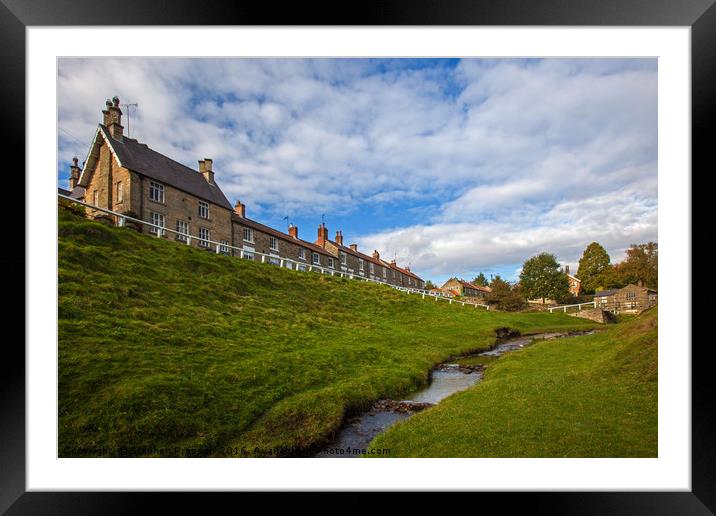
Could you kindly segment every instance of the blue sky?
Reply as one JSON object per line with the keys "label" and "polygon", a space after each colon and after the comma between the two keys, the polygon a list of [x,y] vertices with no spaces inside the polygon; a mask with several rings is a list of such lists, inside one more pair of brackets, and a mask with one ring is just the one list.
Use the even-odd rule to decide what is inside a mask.
{"label": "blue sky", "polygon": [[217,181],[232,202],[239,199],[247,205],[247,215],[284,231],[286,214],[304,239],[314,240],[323,213],[331,236],[340,228],[347,242],[356,242],[365,253],[377,249],[435,282],[457,275],[469,279],[481,271],[516,280],[521,262],[540,251],[551,252],[574,270],[584,248],[593,240],[602,243],[617,262],[630,244],[657,240],[657,60],[651,59],[201,59],[74,58],[58,60],[59,129],[58,184],[66,187],[70,160],[75,155],[84,160],[106,98],[118,95],[123,103],[139,103],[129,112],[131,137],[195,169],[200,158],[213,158]]}

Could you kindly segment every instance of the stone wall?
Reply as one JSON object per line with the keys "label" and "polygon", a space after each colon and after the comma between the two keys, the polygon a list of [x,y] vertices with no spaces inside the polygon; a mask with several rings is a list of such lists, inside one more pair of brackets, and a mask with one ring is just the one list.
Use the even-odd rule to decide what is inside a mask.
{"label": "stone wall", "polygon": [[604,324],[608,323],[615,322],[616,318],[612,313],[606,310],[600,309],[588,309],[568,314],[573,316],[588,319],[600,323]]}

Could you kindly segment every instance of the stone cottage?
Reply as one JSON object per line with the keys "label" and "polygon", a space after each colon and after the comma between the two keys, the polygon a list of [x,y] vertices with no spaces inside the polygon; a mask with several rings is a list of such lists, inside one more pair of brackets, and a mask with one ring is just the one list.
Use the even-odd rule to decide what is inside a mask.
{"label": "stone cottage", "polygon": [[610,311],[616,313],[638,313],[657,304],[658,298],[658,292],[654,289],[638,285],[631,284],[619,289],[615,289],[600,291],[596,293],[594,297],[595,307]]}
{"label": "stone cottage", "polygon": [[458,278],[451,278],[441,286],[441,290],[452,293],[453,295],[457,295],[465,297],[476,297],[483,298],[487,293],[492,292],[490,288],[474,284]]}
{"label": "stone cottage", "polygon": [[[59,188],[59,192],[98,207],[148,222],[154,226],[138,226],[140,231],[201,248],[215,248],[209,241],[218,242],[220,252],[231,255],[240,254],[231,247],[239,248],[245,258],[302,270],[317,266],[340,273],[407,287],[424,288],[424,281],[410,270],[382,260],[377,250],[370,255],[359,252],[356,245],[344,246],[342,231],[337,231],[335,240],[328,240],[328,231],[324,224],[319,225],[316,242],[299,239],[297,226],[289,225],[287,234],[246,217],[246,205],[238,201],[232,206],[216,181],[212,158],[198,159],[198,170],[192,169],[124,135],[119,97],[107,101],[102,111],[103,121],[97,128],[86,159],[81,168],[76,157],[70,167],[69,192]],[[104,217],[104,212],[87,208],[89,217]],[[165,227],[177,232],[167,232]]]}

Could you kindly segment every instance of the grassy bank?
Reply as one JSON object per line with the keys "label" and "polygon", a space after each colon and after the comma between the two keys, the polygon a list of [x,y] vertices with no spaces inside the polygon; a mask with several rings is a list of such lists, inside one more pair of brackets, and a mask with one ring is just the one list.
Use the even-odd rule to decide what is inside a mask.
{"label": "grassy bank", "polygon": [[448,398],[439,405],[391,428],[372,442],[375,447],[390,448],[393,457],[657,457],[657,311],[653,310],[593,335],[541,342],[491,362],[482,382],[471,389]]}
{"label": "grassy bank", "polygon": [[494,328],[506,326],[529,332],[591,327],[590,322],[558,314],[502,314],[426,300],[382,286],[312,273],[303,273],[216,254],[141,235],[128,228],[111,228],[59,210],[59,456],[96,455],[95,447],[109,448],[109,455],[143,456],[165,447],[194,448],[193,455],[223,454],[228,446],[269,449],[283,446],[297,451],[317,444],[338,427],[346,411],[364,408],[377,398],[409,392],[426,381],[431,366],[453,354],[489,346],[494,340]]}

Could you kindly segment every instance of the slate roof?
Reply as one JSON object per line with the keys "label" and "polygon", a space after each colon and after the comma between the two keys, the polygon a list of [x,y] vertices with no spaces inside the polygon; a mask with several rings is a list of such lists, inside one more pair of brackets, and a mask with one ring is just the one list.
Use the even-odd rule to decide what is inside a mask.
{"label": "slate roof", "polygon": [[594,293],[594,297],[606,297],[611,296],[615,294],[620,290],[618,289],[612,289],[608,290],[605,290]]}
{"label": "slate roof", "polygon": [[219,186],[209,184],[199,172],[179,163],[139,142],[125,136],[122,141],[112,138],[106,126],[99,124],[100,130],[108,140],[122,166],[133,171],[171,186],[228,209],[233,210],[232,206],[221,190]]}
{"label": "slate roof", "polygon": [[397,270],[402,273],[415,279],[422,281],[422,278],[411,272],[385,261],[381,259],[377,259],[372,256],[356,251],[349,247],[347,247],[332,240],[328,239],[328,242],[336,246],[339,250],[352,255],[381,266],[391,268]]}
{"label": "slate roof", "polygon": [[232,220],[240,224],[281,239],[307,248],[312,251],[318,252],[329,257],[334,257],[324,249],[314,244],[304,240],[294,238],[287,234],[265,225],[251,219],[245,217],[241,217],[235,213],[232,213]]}

